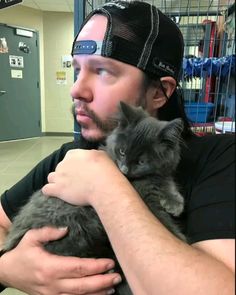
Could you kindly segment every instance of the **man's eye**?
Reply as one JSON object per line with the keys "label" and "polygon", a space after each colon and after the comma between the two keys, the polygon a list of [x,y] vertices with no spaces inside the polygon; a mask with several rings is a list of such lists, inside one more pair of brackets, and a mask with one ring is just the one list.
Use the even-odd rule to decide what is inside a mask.
{"label": "man's eye", "polygon": [[102,76],[105,75],[109,74],[108,73],[108,71],[106,69],[102,68],[98,68],[97,71],[98,74]]}
{"label": "man's eye", "polygon": [[77,76],[80,72],[80,68],[74,68],[75,75]]}

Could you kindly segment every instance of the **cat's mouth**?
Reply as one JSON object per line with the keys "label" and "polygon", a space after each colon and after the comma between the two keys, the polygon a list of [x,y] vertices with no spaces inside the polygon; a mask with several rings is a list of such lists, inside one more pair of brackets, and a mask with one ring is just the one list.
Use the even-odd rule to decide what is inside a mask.
{"label": "cat's mouth", "polygon": [[119,165],[118,163],[118,166],[120,170],[122,173],[123,174],[127,176],[129,171],[128,167],[125,165]]}

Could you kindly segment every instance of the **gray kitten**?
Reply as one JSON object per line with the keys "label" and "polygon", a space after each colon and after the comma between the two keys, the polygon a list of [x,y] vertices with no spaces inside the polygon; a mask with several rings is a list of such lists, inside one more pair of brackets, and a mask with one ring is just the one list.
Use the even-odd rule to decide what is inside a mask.
{"label": "gray kitten", "polygon": [[103,148],[109,155],[117,165],[121,171],[129,180],[152,212],[171,232],[182,240],[186,240],[178,227],[174,222],[172,216],[178,216],[183,212],[184,206],[184,200],[178,189],[173,177],[178,164],[180,160],[180,154],[182,141],[181,136],[183,129],[183,123],[181,119],[176,119],[169,122],[157,120],[156,118],[152,117],[140,107],[133,107],[121,102],[120,105],[120,112],[117,117],[118,125],[107,138],[105,147]]}
{"label": "gray kitten", "polygon": [[[183,198],[180,194],[173,179],[173,175],[180,158],[181,133],[183,129],[183,124],[180,118],[169,122],[160,121],[150,116],[141,108],[133,107],[121,102],[119,115],[116,119],[118,123],[116,129],[107,137],[106,144],[100,148],[105,150],[114,161],[122,172],[130,181],[154,215],[175,235],[181,239],[186,240],[184,236],[173,221],[172,216],[178,216],[182,213],[184,206],[184,202]],[[12,249],[16,246],[27,231],[32,228],[40,228],[44,226],[64,227],[68,227],[68,234],[63,238],[59,240],[49,242],[44,245],[45,249],[52,253],[67,256],[90,257],[101,258],[99,257],[113,258],[117,263],[117,267],[116,271],[122,272],[118,264],[108,238],[100,221],[98,216],[93,208],[89,206],[75,206],[67,203],[57,198],[45,197],[40,190],[31,197],[29,201],[20,211],[14,219],[13,223],[5,242],[4,251],[8,251]],[[116,294],[125,295],[133,295],[124,277],[123,282],[116,288]]]}

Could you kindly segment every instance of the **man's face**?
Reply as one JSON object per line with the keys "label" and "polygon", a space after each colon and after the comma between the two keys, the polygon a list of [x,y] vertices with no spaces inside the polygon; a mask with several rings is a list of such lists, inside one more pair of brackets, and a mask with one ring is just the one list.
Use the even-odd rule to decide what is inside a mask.
{"label": "man's face", "polygon": [[[145,101],[145,93],[143,85],[144,75],[142,71],[130,65],[108,58],[97,55],[92,55],[85,54],[81,55],[74,55],[73,60],[73,65],[78,77],[71,90],[71,95],[74,101],[75,105],[76,120],[81,125],[81,132],[84,138],[91,141],[102,140],[113,127],[109,119],[117,110],[117,106],[121,100],[134,105],[139,105]],[[107,21],[106,17],[99,15],[95,15],[85,25],[78,36],[77,40],[94,40],[99,41],[103,40],[106,28]]]}

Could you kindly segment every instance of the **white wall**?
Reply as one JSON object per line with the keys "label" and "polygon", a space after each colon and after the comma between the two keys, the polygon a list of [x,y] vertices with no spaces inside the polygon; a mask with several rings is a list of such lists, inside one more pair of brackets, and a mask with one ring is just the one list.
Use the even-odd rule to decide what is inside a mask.
{"label": "white wall", "polygon": [[[74,75],[72,67],[70,68],[62,68],[62,55],[70,55],[74,32],[73,17],[73,13],[49,12],[43,12],[44,36],[44,61],[45,95],[45,116],[46,132],[73,132],[73,117],[70,113],[72,102],[70,95],[70,89],[73,83]],[[65,85],[56,83],[56,72],[61,71],[66,73],[67,80]]]}
{"label": "white wall", "polygon": [[[18,26],[36,30],[39,32],[39,40],[40,46],[39,50],[40,54],[40,80],[41,106],[42,132],[73,132],[73,119],[69,112],[71,107],[70,88],[73,82],[73,72],[72,68],[62,68],[61,59],[62,55],[69,55],[71,50],[71,46],[73,39],[74,31],[73,18],[73,13],[51,12],[44,12],[19,5],[0,10],[0,23]],[[67,75],[67,85],[58,85],[56,82],[56,71],[65,71]]]}

